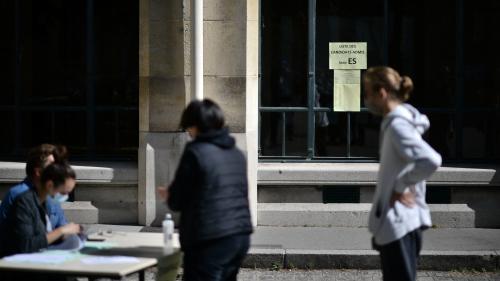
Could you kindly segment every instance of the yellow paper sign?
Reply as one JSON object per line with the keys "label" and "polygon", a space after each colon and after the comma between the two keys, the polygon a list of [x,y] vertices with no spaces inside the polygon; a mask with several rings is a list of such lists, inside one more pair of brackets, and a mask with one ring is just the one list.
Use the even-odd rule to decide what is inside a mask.
{"label": "yellow paper sign", "polygon": [[338,69],[342,69],[346,70],[351,69],[367,69],[367,42],[349,42],[343,43],[335,42],[334,44],[332,41],[329,45],[329,68],[337,70]]}
{"label": "yellow paper sign", "polygon": [[360,93],[361,89],[360,84],[360,70],[334,70],[334,85],[333,89],[334,107],[334,111],[347,112],[360,112]]}

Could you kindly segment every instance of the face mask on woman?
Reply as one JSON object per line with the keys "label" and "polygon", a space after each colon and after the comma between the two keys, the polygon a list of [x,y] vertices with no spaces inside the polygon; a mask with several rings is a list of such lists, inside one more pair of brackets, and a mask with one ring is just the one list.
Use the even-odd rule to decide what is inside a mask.
{"label": "face mask on woman", "polygon": [[58,192],[56,194],[52,196],[52,199],[60,203],[65,202],[69,199],[69,195],[67,194],[62,194]]}

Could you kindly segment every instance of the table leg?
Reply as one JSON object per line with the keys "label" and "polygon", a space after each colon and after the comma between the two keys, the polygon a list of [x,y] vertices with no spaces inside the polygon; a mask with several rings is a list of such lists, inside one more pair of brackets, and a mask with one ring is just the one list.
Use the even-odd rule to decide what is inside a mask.
{"label": "table leg", "polygon": [[139,281],[145,281],[145,270],[141,270],[140,272],[139,270]]}

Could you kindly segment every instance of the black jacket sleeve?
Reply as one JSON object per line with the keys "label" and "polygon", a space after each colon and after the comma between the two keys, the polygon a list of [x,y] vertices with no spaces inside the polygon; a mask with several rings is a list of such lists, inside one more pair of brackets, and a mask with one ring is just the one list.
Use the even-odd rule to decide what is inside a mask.
{"label": "black jacket sleeve", "polygon": [[180,163],[176,172],[174,180],[168,189],[169,193],[168,201],[167,202],[170,209],[174,211],[181,211],[182,208],[188,206],[189,201],[192,197],[192,194],[195,182],[195,177],[198,176],[198,166],[197,159],[193,151],[186,149],[183,154],[181,158]]}
{"label": "black jacket sleeve", "polygon": [[20,253],[26,253],[35,252],[47,247],[48,245],[45,231],[42,231],[36,227],[40,227],[39,216],[34,212],[38,212],[38,209],[34,206],[27,196],[23,196],[17,200],[14,205],[14,215],[11,227],[12,227],[14,236],[12,241],[15,245],[15,249]]}

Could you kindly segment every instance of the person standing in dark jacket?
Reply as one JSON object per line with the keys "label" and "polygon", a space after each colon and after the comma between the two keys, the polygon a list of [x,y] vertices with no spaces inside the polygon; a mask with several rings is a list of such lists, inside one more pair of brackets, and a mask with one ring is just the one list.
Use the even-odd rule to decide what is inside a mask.
{"label": "person standing in dark jacket", "polygon": [[239,269],[249,248],[250,240],[250,235],[253,231],[249,208],[246,158],[240,150],[236,148],[234,138],[230,136],[225,124],[224,116],[220,107],[211,100],[192,101],[184,111],[181,120],[181,127],[188,132],[193,140],[186,145],[173,181],[168,190],[159,189],[161,195],[166,199],[171,210],[180,212],[181,216],[179,231],[181,247],[184,252],[184,280],[189,281],[236,280]]}

